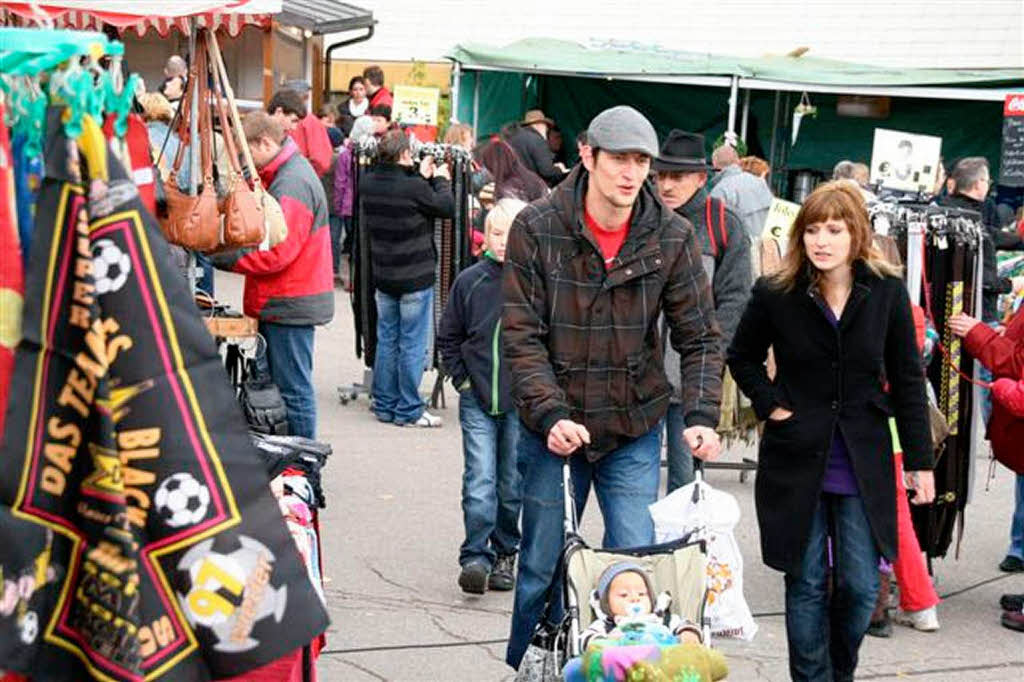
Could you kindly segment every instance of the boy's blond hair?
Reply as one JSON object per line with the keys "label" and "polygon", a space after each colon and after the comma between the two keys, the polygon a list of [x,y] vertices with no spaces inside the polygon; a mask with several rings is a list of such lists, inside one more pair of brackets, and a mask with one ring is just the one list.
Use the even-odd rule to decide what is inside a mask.
{"label": "boy's blond hair", "polygon": [[498,201],[487,215],[485,222],[485,240],[490,233],[493,227],[502,227],[507,231],[511,226],[515,218],[522,209],[526,207],[526,203],[520,200],[506,197]]}

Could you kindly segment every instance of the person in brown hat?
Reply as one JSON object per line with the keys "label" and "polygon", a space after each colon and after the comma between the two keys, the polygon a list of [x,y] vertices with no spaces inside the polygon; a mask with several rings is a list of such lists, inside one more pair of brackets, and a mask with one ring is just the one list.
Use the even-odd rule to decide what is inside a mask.
{"label": "person in brown hat", "polygon": [[554,121],[546,117],[543,111],[536,109],[527,112],[523,120],[509,138],[508,142],[522,159],[524,165],[542,178],[551,186],[559,183],[568,172],[563,164],[555,163],[553,154],[547,142],[548,130],[554,125]]}

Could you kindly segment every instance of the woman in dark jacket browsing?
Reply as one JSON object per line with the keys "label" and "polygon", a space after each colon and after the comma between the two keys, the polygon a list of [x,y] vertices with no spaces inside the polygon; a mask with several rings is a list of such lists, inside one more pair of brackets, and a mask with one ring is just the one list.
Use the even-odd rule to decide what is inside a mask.
{"label": "woman in dark jacket browsing", "polygon": [[[857,190],[845,182],[823,184],[806,199],[794,223],[782,270],[757,282],[728,352],[728,365],[739,386],[750,399],[759,418],[767,421],[760,447],[755,495],[764,563],[785,573],[787,634],[791,677],[795,680],[853,680],[860,644],[868,627],[875,600],[879,554],[893,559],[897,548],[894,466],[888,419],[894,414],[905,453],[906,485],[915,492],[914,503],[929,503],[934,496],[933,465],[924,384],[908,295],[898,273],[873,246],[866,208]],[[764,366],[769,347],[773,348],[777,369],[773,380]],[[831,599],[826,584],[830,554],[835,578]]]}

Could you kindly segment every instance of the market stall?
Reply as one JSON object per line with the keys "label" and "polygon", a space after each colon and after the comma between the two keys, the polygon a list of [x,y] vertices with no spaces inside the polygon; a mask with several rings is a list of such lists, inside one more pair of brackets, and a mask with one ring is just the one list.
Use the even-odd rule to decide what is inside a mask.
{"label": "market stall", "polygon": [[[1024,85],[1024,69],[890,69],[805,56],[774,56],[739,58],[610,41],[586,45],[549,39],[527,39],[502,47],[478,44],[459,44],[447,56],[454,62],[453,111],[457,120],[474,125],[480,135],[494,133],[522,116],[527,109],[540,107],[558,123],[568,141],[602,108],[629,102],[647,114],[662,137],[672,128],[684,128],[714,140],[728,130],[736,132],[752,153],[766,159],[772,165],[776,194],[789,196],[789,171],[805,169],[828,174],[839,158],[870,159],[874,128],[881,127],[942,136],[945,159],[983,154],[997,170],[1004,96]],[[816,112],[793,118],[804,96]]]}
{"label": "market stall", "polygon": [[[315,443],[252,436],[223,367],[223,360],[186,279],[174,266],[169,243],[174,207],[159,225],[155,216],[157,173],[138,173],[151,153],[145,126],[131,108],[135,76],[123,76],[124,46],[101,33],[0,27],[0,197],[0,244],[5,262],[24,263],[24,276],[0,280],[0,397],[17,385],[20,398],[0,406],[7,418],[0,445],[0,542],[8,549],[0,560],[0,665],[11,674],[62,680],[219,679],[309,680],[328,620],[321,583],[316,511],[324,502],[318,474],[330,449]],[[196,143],[209,134],[212,103],[229,146],[235,138],[251,168],[229,82],[212,31],[192,30],[194,97],[184,105],[179,132]],[[234,167],[227,202],[263,197],[259,183],[246,183]],[[266,243],[270,232],[265,220],[258,231],[246,244]],[[189,204],[201,194],[195,175],[182,200]],[[240,333],[222,322],[214,333]],[[190,145],[194,164],[203,143]]]}
{"label": "market stall", "polygon": [[[324,34],[371,29],[376,24],[371,11],[347,3],[321,2],[314,0],[235,0],[229,3],[206,0],[186,0],[171,5],[153,0],[125,3],[115,9],[90,0],[64,0],[38,4],[24,3],[5,3],[0,11],[0,25],[33,25],[45,20],[57,28],[102,31],[108,25],[117,31],[125,45],[125,59],[133,71],[139,73],[152,91],[162,81],[164,64],[171,55],[187,55],[190,26],[195,25],[215,31],[221,41],[225,63],[240,100],[246,108],[259,108],[267,102],[275,90],[288,80],[307,80],[314,88],[314,107],[320,103],[320,94],[329,88],[325,77]],[[351,38],[326,47],[328,53],[356,40]]]}

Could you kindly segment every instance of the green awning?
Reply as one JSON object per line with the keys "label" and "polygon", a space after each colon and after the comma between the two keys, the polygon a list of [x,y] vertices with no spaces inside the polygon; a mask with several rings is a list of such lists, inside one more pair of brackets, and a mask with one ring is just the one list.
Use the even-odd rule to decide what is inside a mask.
{"label": "green awning", "polygon": [[665,49],[641,44],[612,41],[596,42],[588,46],[568,41],[532,37],[501,47],[470,43],[457,45],[447,57],[459,63],[464,68],[619,78],[672,82],[682,77],[722,77],[784,82],[793,86],[906,87],[920,86],[983,87],[1024,83],[1024,68],[986,69],[950,69],[888,68],[806,56],[799,57],[773,56],[746,58]]}

